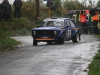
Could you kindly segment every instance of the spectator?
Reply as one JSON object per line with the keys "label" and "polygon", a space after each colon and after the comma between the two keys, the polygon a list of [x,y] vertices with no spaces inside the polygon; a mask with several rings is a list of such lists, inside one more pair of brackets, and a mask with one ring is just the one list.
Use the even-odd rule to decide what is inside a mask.
{"label": "spectator", "polygon": [[92,15],[89,13],[87,17],[88,19],[88,30],[89,34],[92,34],[93,32],[92,20]]}
{"label": "spectator", "polygon": [[6,6],[6,21],[10,21],[11,17],[10,14],[11,16],[11,10],[12,12],[11,5],[10,6],[9,1],[7,1],[6,4],[5,8]]}
{"label": "spectator", "polygon": [[17,18],[15,17],[20,18],[21,12],[22,1],[20,0],[15,0],[13,4],[14,6],[14,18]]}
{"label": "spectator", "polygon": [[98,21],[98,33],[100,36],[100,21]]}
{"label": "spectator", "polygon": [[0,3],[0,21],[2,21],[2,17],[3,9],[2,3]]}
{"label": "spectator", "polygon": [[79,22],[80,18],[79,20],[80,12],[81,11],[76,11],[75,18],[75,22],[80,28],[80,20]]}
{"label": "spectator", "polygon": [[98,26],[97,28],[98,22],[98,18],[99,20],[98,15],[99,14],[98,10],[96,10],[94,15],[92,16],[93,24],[93,32],[94,34],[98,34]]}
{"label": "spectator", "polygon": [[98,22],[98,33],[100,36],[100,9],[99,12],[98,19],[99,17]]}
{"label": "spectator", "polygon": [[82,10],[80,14],[80,21],[81,27],[81,31],[83,34],[87,34],[87,30],[86,21],[86,16],[85,11]]}
{"label": "spectator", "polygon": [[93,33],[92,26],[92,16],[89,12],[87,15],[87,24],[86,22],[88,34],[92,34]]}
{"label": "spectator", "polygon": [[5,22],[6,18],[6,4],[8,0],[3,0],[2,4],[3,8],[3,19]]}

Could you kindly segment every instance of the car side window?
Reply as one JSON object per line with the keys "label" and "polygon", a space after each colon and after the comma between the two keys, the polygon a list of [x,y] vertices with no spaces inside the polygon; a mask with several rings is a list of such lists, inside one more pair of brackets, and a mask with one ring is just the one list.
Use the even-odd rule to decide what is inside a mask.
{"label": "car side window", "polygon": [[64,22],[65,22],[65,26],[68,26],[66,19]]}
{"label": "car side window", "polygon": [[75,24],[71,21],[70,20],[70,25],[73,27],[75,27]]}
{"label": "car side window", "polygon": [[70,24],[70,20],[66,20],[67,26],[72,26]]}

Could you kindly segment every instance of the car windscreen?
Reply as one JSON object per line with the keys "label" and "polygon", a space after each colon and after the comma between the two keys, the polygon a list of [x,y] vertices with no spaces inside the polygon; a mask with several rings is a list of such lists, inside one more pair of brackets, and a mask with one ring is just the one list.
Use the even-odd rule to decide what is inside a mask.
{"label": "car windscreen", "polygon": [[44,22],[43,26],[48,27],[55,27],[60,26],[64,26],[64,21],[62,20],[59,21],[59,20],[55,21],[44,21]]}

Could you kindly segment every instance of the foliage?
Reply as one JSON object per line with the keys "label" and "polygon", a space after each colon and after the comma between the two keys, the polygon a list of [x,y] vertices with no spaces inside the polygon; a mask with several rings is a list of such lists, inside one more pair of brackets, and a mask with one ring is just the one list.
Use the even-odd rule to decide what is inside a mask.
{"label": "foliage", "polygon": [[9,38],[1,39],[0,37],[0,51],[7,49],[7,48],[11,48],[19,44],[21,43],[13,39]]}
{"label": "foliage", "polygon": [[81,10],[88,9],[84,3],[80,3],[79,1],[75,0],[76,1],[72,0],[66,0],[63,5],[65,9],[66,8],[69,12],[69,10]]}
{"label": "foliage", "polygon": [[62,11],[61,0],[54,0],[54,5],[56,9],[55,10],[56,15],[58,16],[62,16]]}
{"label": "foliage", "polygon": [[100,0],[98,0],[97,5],[97,7],[100,7]]}
{"label": "foliage", "polygon": [[95,57],[94,58],[94,59],[89,66],[89,71],[88,75],[100,75],[100,50],[99,50]]}
{"label": "foliage", "polygon": [[5,29],[4,31],[3,28],[0,28],[0,39],[2,39],[6,37]]}
{"label": "foliage", "polygon": [[3,22],[5,21],[0,22],[0,51],[3,50],[8,49],[6,48],[11,48],[16,45],[20,43],[19,42],[13,39],[7,37],[18,35],[23,35],[30,34],[32,27],[35,27],[35,24],[34,23],[30,23],[30,21],[26,18],[20,17],[22,18],[12,18],[10,22]]}
{"label": "foliage", "polygon": [[89,0],[89,3],[92,8],[92,0]]}
{"label": "foliage", "polygon": [[36,15],[35,17],[36,13],[36,7],[34,2],[32,1],[26,1],[28,2],[23,2],[22,8],[21,11],[23,17],[27,18],[31,21],[37,20],[36,19]]}
{"label": "foliage", "polygon": [[17,35],[21,35],[22,36],[27,35],[31,35],[31,28],[29,31],[25,28],[20,29],[16,30],[13,34],[14,36]]}
{"label": "foliage", "polygon": [[2,29],[7,30],[14,30],[23,28],[27,28],[29,31],[31,27],[32,29],[32,25],[35,25],[32,23],[26,18],[20,17],[22,18],[12,18],[10,22],[2,22],[4,21],[0,22],[0,27],[1,25]]}
{"label": "foliage", "polygon": [[97,35],[98,41],[100,41],[100,35]]}

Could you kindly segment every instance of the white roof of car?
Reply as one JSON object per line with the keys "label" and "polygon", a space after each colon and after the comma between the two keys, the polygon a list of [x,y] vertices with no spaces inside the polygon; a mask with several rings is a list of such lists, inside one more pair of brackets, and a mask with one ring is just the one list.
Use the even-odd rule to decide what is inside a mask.
{"label": "white roof of car", "polygon": [[63,18],[54,17],[50,18],[45,18],[44,21],[55,20],[60,20],[69,19],[71,18]]}

